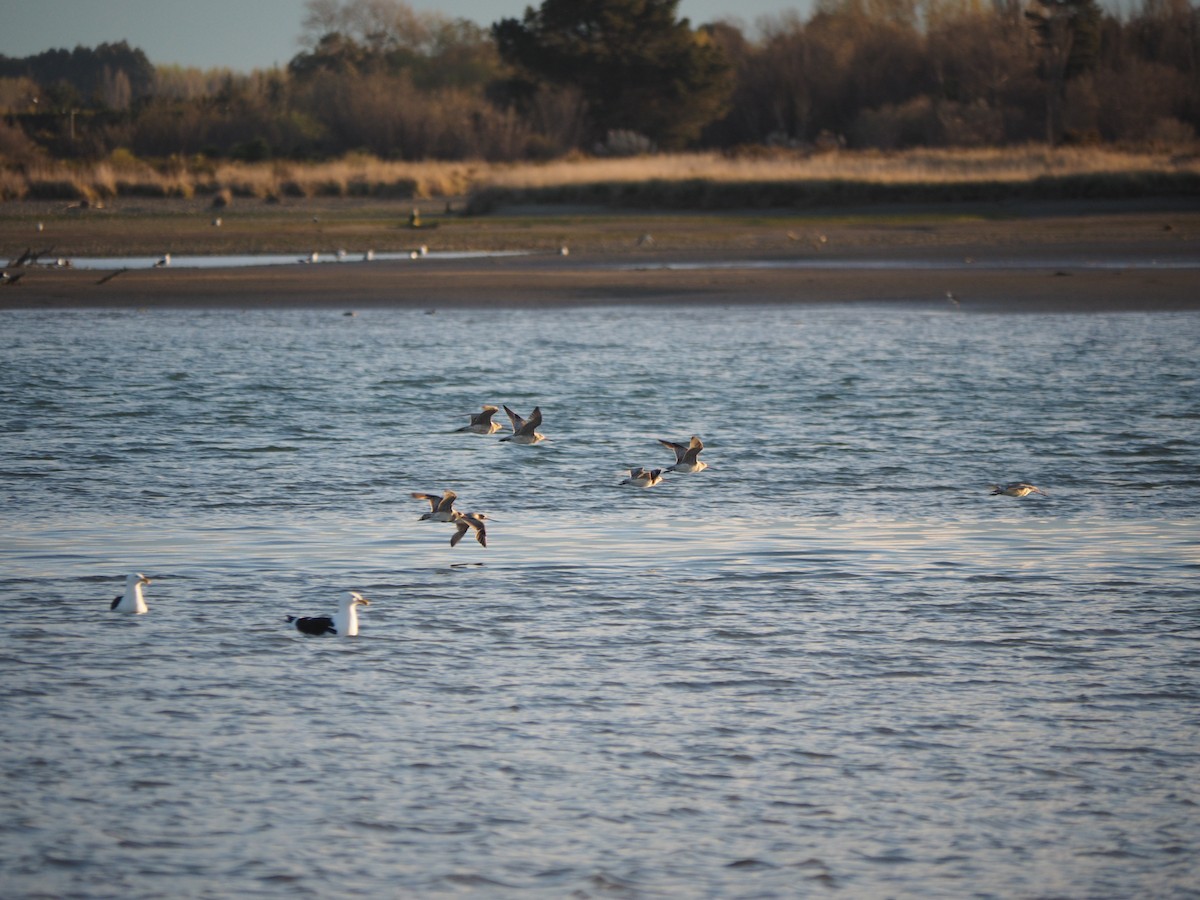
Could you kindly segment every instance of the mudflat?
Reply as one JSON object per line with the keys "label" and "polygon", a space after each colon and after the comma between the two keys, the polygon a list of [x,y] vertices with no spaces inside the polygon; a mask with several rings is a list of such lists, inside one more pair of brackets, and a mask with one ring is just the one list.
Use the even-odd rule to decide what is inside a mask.
{"label": "mudflat", "polygon": [[[290,205],[246,205],[216,212],[195,201],[121,201],[97,210],[13,202],[0,206],[0,255],[13,261],[27,250],[38,253],[38,264],[5,269],[20,279],[0,284],[0,308],[321,306],[339,308],[644,304],[898,302],[955,304],[966,310],[1151,310],[1200,308],[1200,209],[1184,201],[901,206],[863,208],[671,213],[552,207],[509,209],[478,217],[462,216],[443,203],[423,205],[414,228],[412,204],[340,200],[298,201]],[[294,254],[295,264],[198,267],[132,264],[118,273],[83,266],[85,258],[158,257],[163,256]],[[366,251],[401,255],[400,259],[365,261]],[[322,261],[305,265],[299,261],[315,251]]]}

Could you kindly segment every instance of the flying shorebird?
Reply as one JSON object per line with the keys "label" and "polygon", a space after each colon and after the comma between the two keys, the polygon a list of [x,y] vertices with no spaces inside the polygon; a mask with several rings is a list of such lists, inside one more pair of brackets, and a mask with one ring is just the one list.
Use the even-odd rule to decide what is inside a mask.
{"label": "flying shorebird", "polygon": [[698,460],[698,455],[704,446],[699,437],[694,434],[687,445],[680,444],[667,440],[659,439],[659,443],[675,452],[676,463],[668,467],[666,471],[673,471],[691,473],[699,472],[709,467],[706,463]]}
{"label": "flying shorebird", "polygon": [[640,487],[650,487],[658,484],[663,481],[662,470],[658,468],[649,470],[642,467],[632,467],[629,471],[629,477],[621,481],[620,484],[624,485],[628,484]]}
{"label": "flying shorebird", "polygon": [[420,517],[419,521],[436,521],[447,522],[452,521],[455,514],[453,503],[457,497],[456,493],[447,489],[440,497],[434,494],[415,492],[411,493],[412,498],[426,500],[430,503],[431,510]]}
{"label": "flying shorebird", "polygon": [[504,409],[512,424],[513,434],[500,438],[501,441],[511,441],[519,444],[532,445],[544,440],[545,436],[535,430],[542,423],[542,415],[539,407],[534,408],[528,419],[523,418],[505,405]]}
{"label": "flying shorebird", "polygon": [[1016,497],[1024,497],[1035,492],[1047,496],[1040,488],[1028,483],[1020,482],[1012,482],[1002,485],[991,484],[991,495],[1004,495]]}
{"label": "flying shorebird", "polygon": [[334,616],[304,617],[287,616],[285,620],[299,632],[308,635],[323,635],[356,636],[359,630],[358,625],[357,606],[370,606],[370,601],[359,593],[350,591],[347,597],[341,598],[338,611]]}
{"label": "flying shorebird", "polygon": [[121,267],[121,268],[114,270],[103,276],[94,283],[97,285],[102,285],[122,274],[129,271],[128,267]]}
{"label": "flying shorebird", "polygon": [[455,511],[451,520],[455,524],[457,529],[450,541],[450,547],[456,546],[469,528],[474,529],[476,539],[480,545],[486,548],[486,529],[483,521],[489,517],[485,514],[473,512],[463,513]]}
{"label": "flying shorebird", "polygon": [[116,597],[111,603],[110,610],[124,613],[141,614],[148,612],[148,608],[143,595],[142,586],[150,584],[152,580],[139,573],[126,576],[126,585],[124,593]]}
{"label": "flying shorebird", "polygon": [[491,405],[484,405],[480,413],[469,414],[471,423],[455,430],[459,432],[469,432],[481,434],[490,434],[500,430],[502,426],[497,422],[492,421],[492,416],[499,411],[498,407]]}

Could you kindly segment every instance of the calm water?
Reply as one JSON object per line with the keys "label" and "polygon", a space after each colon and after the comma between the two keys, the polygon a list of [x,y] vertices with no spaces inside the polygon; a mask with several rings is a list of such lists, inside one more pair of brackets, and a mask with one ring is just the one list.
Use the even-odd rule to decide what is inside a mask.
{"label": "calm water", "polygon": [[[0,836],[5,897],[505,896],[586,897],[1195,897],[1200,870],[1200,527],[1200,314],[986,315],[944,308],[878,306],[461,311],[23,312],[0,313],[0,600],[4,613]],[[544,411],[547,443],[530,449],[453,431],[484,402]],[[491,518],[487,550],[468,539],[451,550],[449,525],[422,523],[410,492],[448,489]],[[702,434],[711,470],[643,490],[616,487],[624,467],[671,462],[656,438],[682,439]],[[304,639],[283,627],[285,614],[324,614],[350,588],[372,597],[357,640]],[[148,616],[118,617],[107,607],[128,571],[150,575]],[[1030,479],[1049,497],[989,497],[988,483]]]}

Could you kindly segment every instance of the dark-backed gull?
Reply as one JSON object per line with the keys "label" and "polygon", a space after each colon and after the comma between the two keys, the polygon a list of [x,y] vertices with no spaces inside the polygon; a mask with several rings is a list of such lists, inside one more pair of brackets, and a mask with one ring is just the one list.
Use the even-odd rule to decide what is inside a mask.
{"label": "dark-backed gull", "polygon": [[334,616],[304,617],[287,616],[287,620],[298,632],[309,635],[321,635],[356,636],[359,629],[358,625],[357,606],[370,606],[370,601],[359,593],[351,591],[339,603],[339,610]]}
{"label": "dark-backed gull", "polygon": [[150,584],[152,580],[139,573],[126,575],[126,584],[124,593],[118,596],[111,602],[110,610],[119,612],[134,614],[143,614],[149,611],[143,595],[142,586]]}

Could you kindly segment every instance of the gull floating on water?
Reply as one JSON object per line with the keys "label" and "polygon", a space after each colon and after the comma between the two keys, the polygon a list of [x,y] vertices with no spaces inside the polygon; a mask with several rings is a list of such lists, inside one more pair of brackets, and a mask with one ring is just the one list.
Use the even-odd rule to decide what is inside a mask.
{"label": "gull floating on water", "polygon": [[287,616],[285,620],[299,632],[308,635],[322,635],[357,636],[359,629],[358,625],[357,606],[370,606],[370,601],[359,593],[351,591],[348,595],[340,600],[338,612],[334,616],[304,617]]}
{"label": "gull floating on water", "polygon": [[474,529],[475,537],[479,544],[486,548],[486,529],[483,521],[489,517],[485,514],[473,512],[463,513],[455,511],[451,520],[455,524],[457,529],[450,541],[450,546],[453,547],[457,545],[469,528]]}
{"label": "gull floating on water", "polygon": [[512,424],[513,434],[500,438],[501,441],[509,441],[520,444],[531,445],[544,440],[545,436],[535,430],[542,423],[542,415],[539,407],[534,408],[528,419],[523,418],[505,405],[504,409]]}
{"label": "gull floating on water", "polygon": [[682,444],[659,438],[659,443],[673,451],[676,458],[676,463],[668,467],[668,471],[692,473],[699,472],[709,467],[706,463],[698,460],[698,455],[704,446],[701,440],[698,436],[693,435],[687,445]]}
{"label": "gull floating on water", "polygon": [[498,407],[491,405],[484,405],[480,413],[469,414],[471,423],[455,430],[459,432],[469,432],[481,434],[491,434],[501,429],[501,424],[492,420],[492,416],[499,411]]}
{"label": "gull floating on water", "polygon": [[1004,495],[1016,497],[1024,497],[1032,493],[1039,493],[1046,497],[1046,493],[1038,487],[1028,483],[1022,482],[1013,482],[1002,485],[991,485],[991,495]]}
{"label": "gull floating on water", "polygon": [[434,494],[414,492],[410,495],[415,499],[427,500],[430,504],[431,510],[420,517],[420,521],[438,521],[447,522],[452,521],[455,514],[453,503],[457,498],[456,493],[447,489],[440,497]]}
{"label": "gull floating on water", "polygon": [[167,267],[171,265],[171,253],[165,253],[154,265],[154,267]]}
{"label": "gull floating on water", "polygon": [[152,580],[139,573],[126,575],[126,585],[124,593],[116,597],[112,602],[110,609],[118,612],[136,614],[143,614],[149,611],[143,595],[142,586],[150,584]]}
{"label": "gull floating on water", "polygon": [[624,485],[628,484],[640,487],[651,487],[660,483],[663,481],[662,470],[658,468],[649,470],[641,467],[634,467],[629,470],[629,478],[622,480],[619,484]]}

